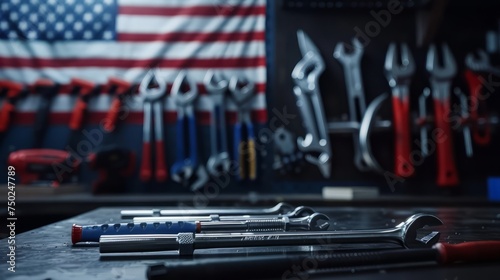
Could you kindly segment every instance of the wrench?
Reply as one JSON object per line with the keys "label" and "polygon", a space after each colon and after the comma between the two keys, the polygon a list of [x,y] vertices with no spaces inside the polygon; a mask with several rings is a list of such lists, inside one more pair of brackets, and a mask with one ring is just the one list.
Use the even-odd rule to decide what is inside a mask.
{"label": "wrench", "polygon": [[[473,150],[472,145],[471,134],[470,123],[464,121],[462,124],[462,131],[464,139],[465,148],[467,157],[472,157],[473,155]],[[454,91],[455,95],[459,98],[460,102],[460,113],[462,120],[468,120],[470,117],[468,110],[467,99],[466,95],[457,87]]]}
{"label": "wrench", "polygon": [[[255,180],[257,176],[256,155],[254,129],[251,118],[250,112],[254,95],[255,83],[243,77],[234,76],[230,79],[229,86],[230,93],[238,108],[238,118],[234,128],[234,145],[233,149],[235,160],[239,166],[239,171],[237,177],[240,180],[245,179],[247,176],[245,168],[248,168],[248,179]],[[243,127],[246,126],[247,138],[246,142],[243,138]]]}
{"label": "wrench", "polygon": [[435,115],[435,126],[442,134],[442,141],[437,141],[437,185],[441,187],[450,187],[459,184],[459,180],[454,158],[453,153],[452,133],[449,121],[446,120],[450,111],[450,95],[452,80],[456,73],[457,69],[455,61],[449,48],[446,44],[442,46],[443,52],[443,66],[438,66],[437,50],[435,45],[430,46],[427,56],[426,66],[427,70],[430,74],[430,81],[434,103]]}
{"label": "wrench", "polygon": [[211,122],[211,128],[210,132],[211,138],[211,155],[207,163],[207,171],[213,176],[218,176],[229,171],[230,166],[230,162],[227,144],[225,113],[225,95],[228,88],[228,81],[219,78],[211,68],[204,77],[204,84],[206,89],[213,104],[213,108]]}
{"label": "wrench", "polygon": [[178,250],[180,255],[193,255],[195,249],[243,247],[258,246],[282,246],[305,245],[318,245],[342,243],[358,243],[387,242],[400,244],[406,248],[430,248],[439,241],[439,232],[434,231],[422,238],[417,238],[417,231],[427,226],[437,226],[442,225],[442,221],[433,215],[419,214],[414,214],[405,221],[393,228],[381,229],[354,230],[338,231],[288,232],[258,233],[220,233],[196,234],[191,232],[174,235],[144,235],[102,236],[100,240],[100,253],[136,252]]}
{"label": "wrench", "polygon": [[272,219],[284,217],[293,218],[298,218],[312,215],[312,214],[316,213],[312,208],[304,206],[299,206],[292,211],[287,213],[274,215],[251,215],[229,216],[215,214],[204,216],[177,216],[143,217],[134,217],[133,220],[135,222],[154,222],[173,221],[177,221],[181,220],[186,221],[232,221],[237,220],[260,219]]}
{"label": "wrench", "polygon": [[213,209],[192,209],[170,210],[162,210],[158,209],[146,210],[122,210],[121,213],[122,218],[124,219],[136,217],[159,216],[187,216],[210,215],[214,214],[227,215],[262,215],[283,214],[288,213],[294,210],[294,207],[287,203],[281,202],[270,208],[260,209],[251,208],[249,209],[238,208],[234,209],[229,208],[223,209],[211,208]]}
{"label": "wrench", "polygon": [[[151,130],[153,122],[152,119],[154,119],[154,125],[153,129],[155,140],[156,178],[157,182],[162,182],[166,180],[168,175],[167,168],[165,162],[165,156],[163,138],[163,104],[161,101],[165,94],[166,82],[160,78],[156,70],[149,70],[141,82],[139,88],[140,96],[142,97],[144,105],[143,143],[143,152],[141,164],[140,175],[141,180],[145,182],[149,181],[152,177],[151,156],[152,152],[151,145]],[[158,88],[148,88],[153,79],[158,84]]]}
{"label": "wrench", "polygon": [[419,97],[419,118],[421,123],[418,125],[420,125],[421,151],[423,157],[427,157],[429,155],[428,144],[428,134],[427,111],[427,100],[431,94],[431,90],[428,88],[424,88],[423,92],[422,93]]}
{"label": "wrench", "polygon": [[[366,105],[361,73],[361,59],[364,52],[363,46],[356,37],[352,40],[354,49],[353,53],[349,54],[345,52],[345,47],[343,43],[338,43],[335,48],[333,55],[343,66],[348,100],[349,114],[350,121],[360,123],[361,119],[364,115],[366,110]],[[353,135],[354,149],[354,162],[357,168],[362,171],[367,171],[370,167],[364,160],[363,156],[360,150],[359,133]]]}
{"label": "wrench", "polygon": [[318,81],[320,74],[324,71],[325,67],[324,63],[318,50],[307,35],[300,29],[297,34],[300,49],[303,56],[292,71],[292,77],[296,85],[293,89],[297,100],[297,104],[301,113],[307,133],[305,138],[298,138],[298,146],[299,150],[306,153],[305,158],[308,162],[317,166],[324,177],[329,179],[331,171],[331,148],[329,142],[326,117],[324,110]]}
{"label": "wrench", "polygon": [[385,66],[386,76],[392,89],[392,94],[393,116],[395,135],[395,166],[394,171],[396,176],[403,177],[411,177],[414,173],[414,168],[411,163],[410,157],[411,149],[410,120],[409,121],[410,113],[410,94],[409,90],[411,78],[415,71],[415,63],[407,44],[401,44],[401,65],[398,62],[395,43],[391,43],[388,49],[385,62]]}
{"label": "wrench", "polygon": [[[187,78],[187,74],[185,70],[182,70],[177,76],[173,83],[171,95],[174,99],[177,106],[177,140],[177,157],[176,162],[171,166],[172,179],[176,182],[186,184],[193,174],[194,170],[198,166],[197,148],[196,123],[194,113],[194,108],[193,104],[198,95],[196,84]],[[184,146],[185,140],[185,122],[187,122],[189,133],[189,157],[186,156],[186,151]],[[189,90],[183,93],[182,86],[186,84],[189,86]]]}
{"label": "wrench", "polygon": [[485,146],[489,144],[491,140],[491,129],[490,124],[487,123],[483,130],[479,130],[477,124],[479,117],[487,119],[487,114],[479,115],[479,108],[482,107],[486,108],[486,103],[481,95],[483,92],[483,84],[481,80],[481,74],[474,72],[488,72],[496,75],[500,75],[500,70],[492,67],[490,64],[488,54],[481,50],[477,52],[479,57],[477,60],[471,52],[466,56],[465,63],[468,68],[465,72],[465,76],[469,89],[472,101],[474,102],[474,106],[471,106],[471,119],[475,124],[473,127],[473,141],[479,145]]}

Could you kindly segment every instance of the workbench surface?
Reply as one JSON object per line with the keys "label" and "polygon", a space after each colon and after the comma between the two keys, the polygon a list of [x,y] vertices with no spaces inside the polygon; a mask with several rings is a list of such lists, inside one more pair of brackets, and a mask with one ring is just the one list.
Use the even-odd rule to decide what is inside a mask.
{"label": "workbench surface", "polygon": [[[0,279],[70,279],[74,280],[85,279],[146,279],[146,266],[159,263],[183,261],[174,252],[126,257],[100,256],[97,244],[72,245],[70,232],[73,224],[88,225],[88,224],[126,222],[120,219],[120,207],[97,209],[75,217],[16,235],[16,273],[9,272],[6,254],[2,253]],[[441,233],[440,241],[454,243],[477,240],[500,240],[500,208],[375,208],[323,207],[314,209],[330,216],[331,222],[330,229],[359,229],[392,227],[403,221],[409,216],[418,212],[436,215],[444,222],[444,226],[438,228]],[[486,279],[497,279],[500,274],[500,266],[498,262],[437,267],[431,264],[413,265],[409,267],[385,267],[365,272],[335,272],[335,277],[330,274],[310,274],[306,276],[310,279],[399,279],[439,279],[443,280]],[[237,256],[257,256],[261,254],[288,254],[287,250],[305,253],[316,247],[308,246],[282,247],[235,250],[237,249],[202,250],[195,252],[195,258],[215,257],[226,258]],[[338,245],[330,245],[333,251],[342,252],[354,249],[361,250],[399,246],[394,244],[363,244],[354,246]],[[2,251],[6,251],[7,243],[4,238]],[[289,276],[282,279],[301,279]],[[125,209],[137,209],[129,207]],[[138,209],[150,209],[146,207]]]}

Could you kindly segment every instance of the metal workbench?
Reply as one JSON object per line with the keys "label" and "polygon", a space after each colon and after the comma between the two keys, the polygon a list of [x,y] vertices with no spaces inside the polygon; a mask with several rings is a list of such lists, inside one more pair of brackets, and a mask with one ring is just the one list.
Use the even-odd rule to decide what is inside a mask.
{"label": "metal workbench", "polygon": [[[97,209],[75,217],[16,235],[16,273],[7,271],[6,242],[2,242],[0,279],[70,279],[74,280],[85,279],[145,279],[147,266],[158,263],[184,261],[172,252],[121,257],[101,257],[97,244],[72,245],[70,232],[73,224],[115,223],[122,221],[120,217],[120,207],[109,207]],[[330,216],[332,222],[329,230],[339,229],[391,228],[415,212],[422,212],[436,215],[446,224],[438,229],[441,231],[441,242],[459,243],[463,241],[500,239],[500,207],[466,208],[406,208],[316,207],[315,209]],[[497,279],[500,274],[500,263],[467,264],[439,267],[428,264],[408,267],[383,267],[367,272],[335,272],[335,279],[442,279],[454,280],[475,279]],[[300,246],[300,248],[282,247],[251,249],[215,249],[196,252],[194,258],[214,257],[219,258],[230,258],[234,256],[257,256],[261,254],[285,254],[289,252],[311,251],[312,246]],[[398,245],[371,244],[355,246],[332,244],[332,251],[361,250],[379,248],[386,248]],[[332,279],[332,274],[308,274],[309,279]]]}

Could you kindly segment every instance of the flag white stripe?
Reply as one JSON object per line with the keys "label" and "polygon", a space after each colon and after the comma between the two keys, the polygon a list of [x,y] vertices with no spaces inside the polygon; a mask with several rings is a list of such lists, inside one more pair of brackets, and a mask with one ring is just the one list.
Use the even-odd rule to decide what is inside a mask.
{"label": "flag white stripe", "polygon": [[196,6],[208,6],[212,5],[216,9],[231,7],[236,6],[242,6],[246,7],[251,6],[262,6],[266,5],[266,0],[118,0],[118,4],[121,6],[137,6],[160,7],[173,7]]}
{"label": "flag white stripe", "polygon": [[169,17],[155,16],[119,15],[116,24],[117,33],[126,33],[149,34],[147,33],[159,34],[185,32],[207,33],[242,32],[256,32],[265,30],[265,16],[241,16],[223,17],[201,16],[175,16]]}
{"label": "flag white stripe", "polygon": [[[82,68],[39,68],[35,69],[29,68],[0,68],[0,78],[7,79],[16,82],[27,84],[32,84],[37,80],[43,78],[47,78],[59,84],[68,84],[72,78],[76,77],[99,84],[106,84],[109,77],[116,77],[134,83],[139,83],[147,71],[147,69],[139,68],[133,68],[124,70],[123,68],[97,68],[86,67]],[[266,83],[266,66],[261,67],[243,68],[222,68],[217,70],[223,77],[228,78],[234,75],[242,76],[250,78],[254,83]],[[188,77],[197,83],[202,83],[208,69],[202,68],[193,68],[188,70]],[[168,83],[172,83],[179,72],[179,69],[159,69],[159,75]]]}
{"label": "flag white stripe", "polygon": [[160,57],[168,59],[202,58],[205,59],[218,58],[259,57],[265,56],[265,44],[261,42],[177,42],[165,44],[165,42],[136,43],[132,42],[108,42],[100,41],[91,43],[78,41],[73,41],[49,43],[41,41],[30,41],[24,42],[9,40],[0,40],[0,56],[6,57],[29,58],[35,57],[40,58],[54,59],[63,58],[94,58],[117,59],[149,59],[153,57]]}

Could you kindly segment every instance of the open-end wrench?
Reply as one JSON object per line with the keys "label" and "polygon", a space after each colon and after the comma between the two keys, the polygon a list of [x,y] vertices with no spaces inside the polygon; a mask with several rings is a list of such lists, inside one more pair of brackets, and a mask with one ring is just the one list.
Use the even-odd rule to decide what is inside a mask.
{"label": "open-end wrench", "polygon": [[[143,98],[144,108],[143,144],[143,148],[140,175],[141,180],[146,182],[150,180],[152,176],[152,171],[151,162],[152,158],[151,135],[151,129],[153,129],[155,140],[155,154],[156,164],[155,168],[156,180],[161,183],[167,179],[168,173],[165,161],[165,155],[163,137],[163,104],[161,101],[166,92],[166,82],[158,75],[157,70],[150,70],[143,79],[139,87],[140,96]],[[158,86],[157,88],[148,88],[153,79]],[[154,120],[154,127],[153,124],[153,118]]]}
{"label": "open-end wrench", "polygon": [[408,248],[430,248],[439,241],[439,232],[434,231],[423,238],[417,238],[417,231],[427,226],[437,226],[442,225],[441,220],[434,216],[425,214],[415,214],[393,228],[381,229],[354,230],[338,231],[288,232],[258,233],[209,233],[205,234],[185,233],[180,233],[176,235],[146,235],[100,236],[100,253],[138,252],[174,250],[179,250],[180,255],[192,255],[196,249],[222,248],[258,246],[281,246],[334,244],[343,243],[374,243],[383,242],[396,243]]}
{"label": "open-end wrench", "polygon": [[[230,80],[229,85],[229,89],[232,97],[238,109],[237,115],[238,115],[234,128],[234,146],[233,151],[236,163],[238,163],[239,171],[236,177],[240,180],[246,179],[255,180],[257,176],[257,156],[255,146],[255,142],[254,129],[251,117],[251,110],[255,93],[255,83],[244,77],[234,76]],[[243,128],[246,127],[247,137],[246,142],[243,137]]]}
{"label": "open-end wrench", "polygon": [[313,209],[305,206],[299,206],[292,211],[287,213],[282,214],[270,215],[236,215],[232,216],[215,214],[202,216],[181,216],[183,215],[175,216],[137,217],[132,218],[134,222],[148,222],[177,221],[181,220],[186,221],[231,221],[238,220],[261,219],[272,219],[284,217],[293,218],[297,218],[309,216],[317,212]]}
{"label": "open-end wrench", "polygon": [[465,63],[468,68],[476,72],[483,72],[490,73],[497,76],[500,76],[500,69],[492,66],[490,63],[489,57],[487,53],[486,52],[482,50],[478,50],[477,53],[477,57],[472,53],[467,54],[466,58],[465,59]]}
{"label": "open-end wrench", "polygon": [[427,117],[428,119],[427,112],[427,100],[430,96],[432,91],[428,88],[424,88],[423,92],[422,93],[419,97],[419,110],[419,118],[420,134],[421,144],[420,142],[421,148],[421,153],[423,157],[427,157],[429,155],[428,142],[428,128]]}
{"label": "open-end wrench", "polygon": [[410,88],[411,77],[415,71],[415,63],[407,44],[401,44],[401,63],[398,62],[398,57],[396,51],[396,43],[391,43],[386,54],[385,67],[385,73],[392,91],[393,118],[395,135],[395,153],[394,162],[395,166],[394,171],[395,175],[402,177],[409,177],[413,175],[414,169],[410,160],[411,147],[410,116]]}
{"label": "open-end wrench", "polygon": [[[187,184],[198,164],[197,146],[196,127],[196,123],[194,111],[194,102],[198,95],[197,86],[193,81],[187,78],[187,74],[185,70],[182,70],[177,76],[174,81],[171,92],[171,95],[174,100],[177,107],[177,129],[176,133],[177,157],[175,163],[171,166],[172,179],[176,182],[184,184]],[[189,138],[189,157],[184,146],[186,134]],[[190,88],[186,91],[183,91],[183,87],[185,84]],[[186,121],[187,123],[189,133],[185,132]]]}
{"label": "open-end wrench", "polygon": [[329,178],[331,173],[331,149],[327,127],[327,123],[319,88],[319,77],[326,67],[318,50],[307,35],[300,29],[297,34],[300,49],[303,56],[292,71],[292,77],[296,85],[293,90],[297,100],[297,104],[300,110],[307,133],[305,138],[298,138],[298,149],[305,153],[305,159],[312,164],[316,165],[325,178]]}
{"label": "open-end wrench", "polygon": [[437,54],[437,50],[435,45],[431,45],[427,55],[426,68],[430,75],[430,81],[435,112],[435,127],[442,136],[437,143],[437,185],[441,187],[450,187],[459,184],[459,179],[453,153],[453,148],[452,133],[448,115],[450,112],[450,96],[452,80],[456,73],[457,67],[454,59],[448,45],[444,44],[442,48],[443,52],[443,65],[439,66]]}
{"label": "open-end wrench", "polygon": [[[361,61],[364,51],[363,46],[356,37],[352,40],[354,49],[352,53],[348,54],[345,49],[344,43],[338,43],[335,48],[333,55],[343,66],[348,100],[349,112],[349,120],[353,122],[360,123],[361,119],[364,115],[366,110],[366,106],[361,71]],[[357,168],[362,171],[367,171],[370,167],[364,160],[360,149],[359,134],[353,134],[354,152],[354,162]]]}
{"label": "open-end wrench", "polygon": [[211,119],[210,135],[211,137],[211,154],[207,163],[207,169],[209,174],[213,176],[218,176],[222,173],[228,173],[230,166],[230,162],[227,144],[225,113],[225,97],[228,87],[228,81],[220,78],[211,68],[206,74],[204,80],[204,84],[213,105],[213,109]]}
{"label": "open-end wrench", "polygon": [[286,217],[257,219],[236,220],[214,221],[187,221],[183,220],[173,221],[149,222],[139,222],[92,225],[81,226],[77,225],[72,225],[72,240],[73,244],[81,242],[98,242],[101,235],[113,235],[117,236],[121,235],[140,234],[176,234],[182,232],[189,232],[193,233],[206,232],[265,232],[288,231],[326,231],[330,225],[328,216],[320,213],[315,213],[309,216],[297,218],[290,218]]}
{"label": "open-end wrench", "polygon": [[148,210],[121,210],[121,217],[124,219],[136,217],[161,216],[189,216],[210,215],[214,214],[225,215],[264,215],[283,214],[288,213],[296,209],[290,204],[281,202],[270,208],[259,209],[257,208],[221,208],[189,209],[167,210],[154,209]]}

